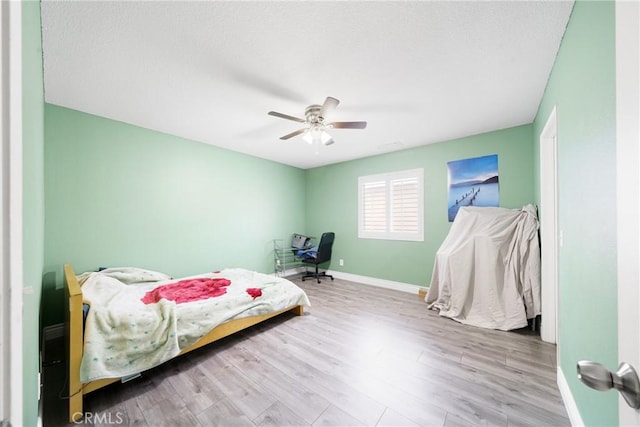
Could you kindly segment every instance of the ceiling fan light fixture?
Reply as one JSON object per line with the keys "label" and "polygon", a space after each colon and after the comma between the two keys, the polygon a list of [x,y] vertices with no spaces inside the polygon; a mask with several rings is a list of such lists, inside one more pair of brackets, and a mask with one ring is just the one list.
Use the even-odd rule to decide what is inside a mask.
{"label": "ceiling fan light fixture", "polygon": [[303,134],[302,139],[306,142],[312,145],[315,144],[319,144],[328,145],[333,142],[333,141],[330,135],[322,129],[317,127],[310,128]]}

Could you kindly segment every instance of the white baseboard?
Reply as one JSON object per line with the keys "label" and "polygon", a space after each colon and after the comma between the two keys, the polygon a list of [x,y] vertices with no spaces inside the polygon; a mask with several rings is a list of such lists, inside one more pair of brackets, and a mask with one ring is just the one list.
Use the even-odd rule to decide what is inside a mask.
{"label": "white baseboard", "polygon": [[[330,270],[326,270],[326,274],[331,275],[337,278],[362,284],[380,287],[415,294],[419,294],[419,290],[427,291],[428,287],[400,282],[377,278]],[[305,268],[301,267],[296,269],[289,269],[283,272],[283,277],[287,277],[303,273],[305,272]]]}
{"label": "white baseboard", "polygon": [[[36,427],[43,427],[43,400],[40,396],[38,403],[38,415]],[[40,385],[38,386],[42,388],[42,384],[38,384]]]}
{"label": "white baseboard", "polygon": [[43,328],[43,338],[44,342],[63,337],[65,332],[64,327],[64,323],[58,323],[60,324],[51,325]]}
{"label": "white baseboard", "polygon": [[425,288],[424,286],[382,279],[336,271],[328,270],[326,273],[340,279],[346,280],[368,285],[406,292],[414,294],[418,294],[419,290]]}
{"label": "white baseboard", "polygon": [[557,370],[557,382],[561,396],[563,400],[566,409],[572,426],[576,427],[584,427],[584,423],[582,419],[576,403],[574,399],[562,369],[558,365]]}

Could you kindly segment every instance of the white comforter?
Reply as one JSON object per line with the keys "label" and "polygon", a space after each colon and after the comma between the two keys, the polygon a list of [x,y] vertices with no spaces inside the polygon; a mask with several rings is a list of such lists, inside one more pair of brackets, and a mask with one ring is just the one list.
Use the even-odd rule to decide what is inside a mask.
{"label": "white comforter", "polygon": [[[230,319],[265,314],[296,305],[310,305],[307,295],[296,285],[285,279],[242,269],[235,268],[194,276],[198,278],[225,278],[231,282],[223,295],[195,301],[182,303],[161,299],[157,302],[144,304],[142,300],[146,293],[160,286],[177,282],[182,279],[135,283],[118,280],[118,274],[89,273],[79,276],[84,299],[91,307],[86,319],[84,351],[80,375],[82,383],[101,378],[121,377],[137,373],[155,366],[174,357],[183,349],[194,343],[218,325]],[[260,289],[261,296],[256,296],[255,289]]]}
{"label": "white comforter", "polygon": [[535,207],[528,205],[521,210],[484,207],[465,207],[460,209],[447,237],[437,252],[430,287],[425,299],[430,308],[439,310],[439,314],[463,323],[491,329],[510,330],[527,326],[527,319],[540,314],[540,253],[538,235],[538,222]]}

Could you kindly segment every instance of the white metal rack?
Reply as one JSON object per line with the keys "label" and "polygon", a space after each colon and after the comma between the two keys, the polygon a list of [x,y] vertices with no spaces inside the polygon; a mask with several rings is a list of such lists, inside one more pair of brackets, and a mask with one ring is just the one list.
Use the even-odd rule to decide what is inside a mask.
{"label": "white metal rack", "polygon": [[302,259],[296,256],[296,249],[291,247],[290,242],[283,239],[273,239],[274,265],[274,273],[278,276],[284,276],[291,273],[291,270],[296,269],[303,266]]}

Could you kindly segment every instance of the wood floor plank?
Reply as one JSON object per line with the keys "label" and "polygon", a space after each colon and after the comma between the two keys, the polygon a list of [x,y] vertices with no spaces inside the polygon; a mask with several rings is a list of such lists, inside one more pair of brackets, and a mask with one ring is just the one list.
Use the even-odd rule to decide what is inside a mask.
{"label": "wood floor plank", "polygon": [[524,355],[520,355],[511,353],[507,355],[506,361],[506,365],[520,370],[527,373],[534,375],[546,377],[554,381],[556,376],[555,369],[546,362],[545,358],[539,357],[531,359],[532,358],[527,359]]}
{"label": "wood floor plank", "polygon": [[142,381],[136,382],[135,386],[137,395],[136,399],[138,407],[144,412],[148,409],[155,406],[160,402],[169,400],[178,394],[171,384],[168,378],[167,373],[164,369],[157,369],[159,370],[154,370],[152,375],[145,376]]}
{"label": "wood floor plank", "polygon": [[502,379],[512,381],[519,384],[536,386],[541,389],[550,391],[557,396],[557,387],[551,379],[545,376],[533,375],[520,369],[505,365],[497,365],[491,360],[475,354],[467,353],[463,355],[461,363],[482,372],[487,373],[487,380]]}
{"label": "wood floor plank", "polygon": [[267,409],[254,420],[254,424],[261,427],[295,426],[302,426],[309,425],[305,420],[300,417],[288,407],[281,402],[277,401]]}
{"label": "wood floor plank", "polygon": [[320,416],[313,425],[315,427],[348,427],[355,426],[353,427],[365,426],[367,425],[356,419],[347,412],[333,405],[330,405]]}
{"label": "wood floor plank", "polygon": [[378,427],[420,427],[420,425],[412,421],[396,411],[392,409],[387,408],[380,419],[376,425]]}
{"label": "wood floor plank", "polygon": [[[208,408],[197,415],[198,424],[204,427],[209,426],[232,427],[255,427],[255,425],[250,418],[243,413],[241,409],[236,406],[230,399],[223,399]],[[189,426],[189,424],[184,423],[182,424],[177,424],[177,426]]]}
{"label": "wood floor plank", "polygon": [[215,376],[210,378],[219,389],[225,398],[232,401],[235,407],[239,408],[249,419],[254,419],[276,402],[275,398],[264,390],[260,385],[253,382],[237,368],[230,366],[222,371],[218,371]]}
{"label": "wood floor plank", "polygon": [[198,422],[195,416],[190,412],[181,399],[177,399],[173,397],[158,402],[154,405],[144,410],[143,413],[147,423],[149,426],[168,427],[183,425],[197,426]]}

